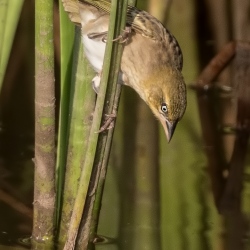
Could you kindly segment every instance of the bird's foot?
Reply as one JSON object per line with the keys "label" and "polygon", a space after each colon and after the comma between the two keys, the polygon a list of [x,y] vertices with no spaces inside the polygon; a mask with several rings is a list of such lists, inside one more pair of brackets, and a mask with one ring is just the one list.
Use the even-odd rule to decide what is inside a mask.
{"label": "bird's foot", "polygon": [[92,80],[92,87],[96,93],[97,94],[98,94],[100,87],[101,76],[101,72],[97,74]]}
{"label": "bird's foot", "polygon": [[99,133],[104,132],[102,131],[108,130],[114,128],[114,122],[117,116],[116,117],[116,113],[112,113],[114,114],[105,114],[105,116],[106,118],[104,123],[98,132]]}
{"label": "bird's foot", "polygon": [[129,38],[129,34],[131,33],[131,28],[130,26],[126,26],[124,30],[122,32],[117,38],[113,39],[113,41],[119,41],[119,43],[125,43],[127,42]]}

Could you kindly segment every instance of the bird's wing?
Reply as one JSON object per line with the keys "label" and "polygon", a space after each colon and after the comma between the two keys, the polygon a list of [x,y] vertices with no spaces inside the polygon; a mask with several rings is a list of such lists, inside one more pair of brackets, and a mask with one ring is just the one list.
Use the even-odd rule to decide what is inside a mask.
{"label": "bird's wing", "polygon": [[[131,27],[135,32],[140,34],[143,36],[159,42],[163,43],[168,50],[172,50],[168,52],[173,55],[172,62],[181,71],[183,63],[182,53],[177,41],[173,35],[155,18],[145,11],[140,10],[132,6],[128,6],[127,17],[127,25]],[[111,6],[111,2],[108,0],[62,0],[65,11],[68,12],[70,20],[79,26],[81,24],[80,11],[80,6],[88,4],[95,7],[104,13],[110,14]]]}
{"label": "bird's wing", "polygon": [[[170,53],[173,57],[171,61],[180,70],[182,69],[183,61],[182,53],[179,45],[177,41],[173,35],[163,26],[161,22],[154,17],[149,14],[148,12],[140,10],[132,6],[128,6],[127,15],[127,19],[126,21],[128,26],[131,26],[132,30],[133,30],[137,33],[141,34],[143,36],[159,42],[163,43],[167,49],[173,51]],[[80,3],[87,3],[95,7],[106,14],[110,14],[111,6],[111,2],[108,0],[79,0]]]}
{"label": "bird's wing", "polygon": [[78,0],[62,0],[63,5],[64,9],[68,14],[71,21],[77,25],[79,25],[80,27],[81,23],[80,12]]}
{"label": "bird's wing", "polygon": [[[145,11],[140,10],[135,7],[131,6],[128,6],[127,17],[127,24],[132,27],[132,29],[146,37],[157,40],[162,40],[164,33],[163,35],[162,28],[164,28],[165,29],[161,23],[155,18]],[[93,6],[107,14],[110,14],[111,6],[111,2],[108,0],[79,0],[79,3],[87,3]]]}

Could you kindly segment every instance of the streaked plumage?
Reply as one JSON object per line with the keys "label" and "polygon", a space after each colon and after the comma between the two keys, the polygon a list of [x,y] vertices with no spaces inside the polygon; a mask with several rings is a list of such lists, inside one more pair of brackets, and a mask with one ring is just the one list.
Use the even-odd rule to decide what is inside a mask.
{"label": "streaked plumage", "polygon": [[[182,53],[177,41],[171,33],[155,18],[148,13],[133,7],[129,6],[127,13],[127,25],[131,28],[131,32],[125,45],[122,57],[121,66],[121,71],[123,83],[133,88],[149,106],[154,114],[159,119],[163,126],[169,142],[173,134],[176,124],[182,117],[185,111],[186,105],[186,87],[181,73],[182,67]],[[85,53],[91,64],[97,73],[101,73],[105,47],[103,40],[107,33],[109,20],[110,6],[110,2],[106,0],[83,0],[77,1],[67,0],[63,0],[65,10],[69,13],[70,18],[73,22],[82,27],[82,39],[85,50]]]}

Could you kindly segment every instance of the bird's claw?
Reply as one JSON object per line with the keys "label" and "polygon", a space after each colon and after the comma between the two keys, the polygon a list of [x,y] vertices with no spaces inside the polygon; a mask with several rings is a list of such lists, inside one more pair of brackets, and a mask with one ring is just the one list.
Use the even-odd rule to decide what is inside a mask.
{"label": "bird's claw", "polygon": [[119,41],[119,43],[125,43],[127,42],[129,38],[129,34],[131,33],[131,28],[130,26],[126,26],[124,30],[122,32],[117,38],[113,39],[113,41]]}
{"label": "bird's claw", "polygon": [[99,133],[100,133],[106,130],[108,130],[114,128],[114,121],[116,118],[116,114],[112,113],[114,114],[105,114],[106,119],[107,118],[102,126],[99,131],[96,132]]}

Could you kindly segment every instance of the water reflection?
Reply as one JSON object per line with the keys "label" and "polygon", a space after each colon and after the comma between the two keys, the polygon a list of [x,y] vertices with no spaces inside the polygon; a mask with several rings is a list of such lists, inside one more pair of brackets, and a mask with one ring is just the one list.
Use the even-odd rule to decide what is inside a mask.
{"label": "water reflection", "polygon": [[2,127],[0,134],[0,213],[0,232],[1,230],[0,239],[0,244],[3,244],[7,246],[15,246],[20,245],[17,238],[27,235],[31,235],[32,225],[32,213],[33,191],[33,174],[34,166],[31,158],[33,154],[32,149],[32,136],[25,134],[17,135],[15,132],[7,130]]}

